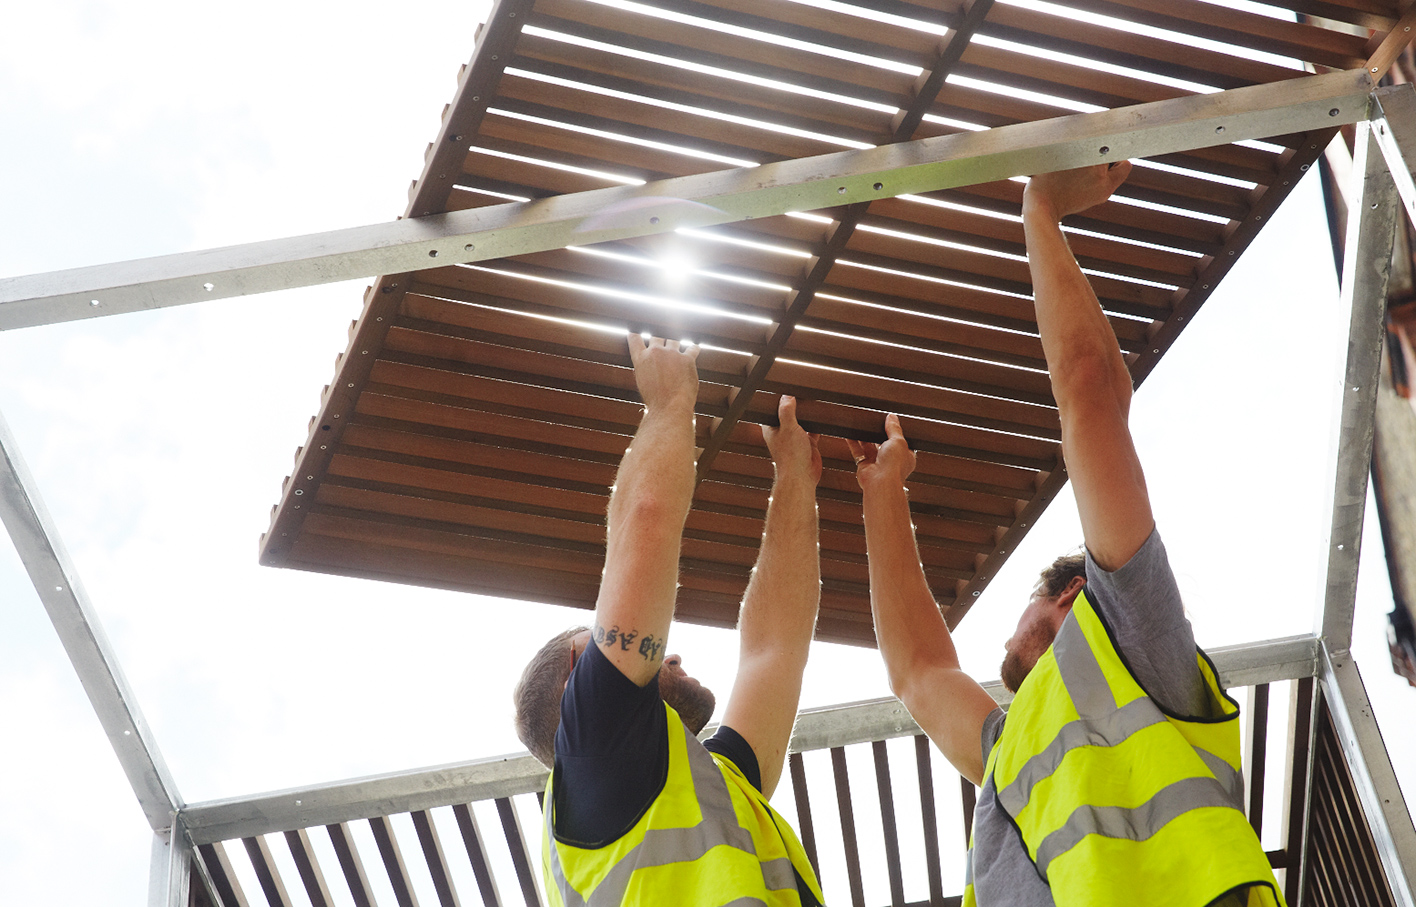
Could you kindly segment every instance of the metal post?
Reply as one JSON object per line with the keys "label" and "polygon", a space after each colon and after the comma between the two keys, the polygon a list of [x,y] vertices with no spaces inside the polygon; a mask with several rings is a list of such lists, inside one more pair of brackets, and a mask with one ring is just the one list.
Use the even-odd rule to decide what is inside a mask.
{"label": "metal post", "polygon": [[181,804],[180,797],[74,569],[6,423],[0,415],[0,518],[7,530],[125,772],[152,829],[163,833],[173,825],[173,816]]}
{"label": "metal post", "polygon": [[534,201],[477,208],[325,233],[0,280],[0,329],[38,325],[490,259],[800,211],[815,210],[1062,169],[1325,128],[1367,120],[1373,83],[1367,70],[1333,73],[991,129],[663,180],[639,186],[605,188]]}
{"label": "metal post", "polygon": [[1344,653],[1350,649],[1359,557],[1369,478],[1388,281],[1391,268],[1391,252],[1398,213],[1396,190],[1385,161],[1367,126],[1358,128],[1355,177],[1362,179],[1358,206],[1349,213],[1342,291],[1343,306],[1350,307],[1350,326],[1338,437],[1336,478],[1327,553],[1328,567],[1319,634],[1332,652]]}
{"label": "metal post", "polygon": [[[1324,642],[1321,663],[1322,688],[1390,886],[1399,904],[1411,906],[1416,883],[1416,834],[1358,670],[1350,653],[1358,567],[1375,420],[1375,410],[1394,233],[1399,215],[1397,186],[1383,152],[1379,122],[1358,128],[1354,175],[1361,180],[1360,201],[1349,213],[1342,295],[1351,308],[1351,324],[1343,391],[1334,502],[1328,548],[1328,572],[1319,632]],[[1411,99],[1410,91],[1386,96],[1390,100]]]}
{"label": "metal post", "polygon": [[1416,222],[1416,183],[1413,179],[1413,171],[1416,167],[1416,86],[1405,84],[1383,88],[1374,93],[1374,99],[1381,116],[1372,123],[1374,136],[1392,174],[1395,184],[1410,217]]}
{"label": "metal post", "polygon": [[188,907],[192,877],[193,849],[179,826],[165,833],[161,832],[155,833],[152,848],[148,907]]}
{"label": "metal post", "polygon": [[1357,666],[1350,653],[1334,653],[1324,650],[1322,684],[1340,743],[1396,902],[1403,907],[1416,906],[1416,829],[1399,785]]}

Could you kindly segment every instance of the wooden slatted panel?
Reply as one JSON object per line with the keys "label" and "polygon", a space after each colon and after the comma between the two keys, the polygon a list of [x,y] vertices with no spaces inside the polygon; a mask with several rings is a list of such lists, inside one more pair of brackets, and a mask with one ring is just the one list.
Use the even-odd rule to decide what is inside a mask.
{"label": "wooden slatted panel", "polygon": [[1306,852],[1304,882],[1307,903],[1320,907],[1347,907],[1351,905],[1394,906],[1396,902],[1388,882],[1326,703],[1319,699],[1310,801],[1309,836]]}
{"label": "wooden slatted panel", "polygon": [[[1059,425],[1034,324],[1020,218],[1021,184],[1008,180],[912,197],[382,278],[371,290],[263,542],[262,562],[591,608],[603,557],[603,514],[617,463],[640,413],[622,333],[639,330],[706,344],[700,363],[698,495],[685,535],[680,619],[730,627],[755,556],[771,469],[754,423],[773,424],[778,394],[797,394],[803,424],[825,436],[826,473],[821,486],[823,593],[819,638],[873,645],[857,486],[842,438],[881,439],[882,413],[898,411],[920,462],[909,489],[927,576],[955,625],[1060,487]],[[680,0],[624,6],[590,0],[501,0],[494,9],[410,200],[409,215],[628,184],[1292,78],[1309,65],[1319,69],[1361,66],[1374,43],[1319,20],[1290,21],[1195,0],[1072,0],[1059,4],[866,0],[822,8],[780,0]],[[1138,382],[1154,367],[1325,145],[1330,132],[1164,155],[1137,168],[1115,199],[1066,223]],[[1273,7],[1380,30],[1394,23],[1395,5],[1378,0],[1284,0]],[[653,213],[637,209],[596,214],[598,225]]]}

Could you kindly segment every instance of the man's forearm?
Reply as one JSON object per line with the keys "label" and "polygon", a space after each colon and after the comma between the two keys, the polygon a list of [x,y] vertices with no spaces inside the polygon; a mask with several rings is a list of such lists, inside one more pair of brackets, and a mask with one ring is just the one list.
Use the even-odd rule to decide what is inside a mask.
{"label": "man's forearm", "polygon": [[775,481],[769,502],[759,556],[746,589],[740,620],[741,645],[744,658],[757,652],[771,650],[794,657],[805,663],[820,601],[820,566],[818,521],[814,481],[804,475],[792,475]]}
{"label": "man's forearm", "polygon": [[1094,395],[1098,381],[1104,381],[1116,403],[1125,411],[1129,406],[1132,385],[1113,330],[1065,238],[1056,212],[1026,195],[1023,211],[1028,257],[1033,284],[1037,322],[1055,396],[1060,407],[1072,402],[1079,394]]}
{"label": "man's forearm", "polygon": [[863,492],[864,519],[868,553],[871,603],[879,647],[886,664],[892,689],[901,696],[923,666],[958,668],[958,659],[950,634],[929,588],[919,556],[905,491],[902,486],[883,483]]}

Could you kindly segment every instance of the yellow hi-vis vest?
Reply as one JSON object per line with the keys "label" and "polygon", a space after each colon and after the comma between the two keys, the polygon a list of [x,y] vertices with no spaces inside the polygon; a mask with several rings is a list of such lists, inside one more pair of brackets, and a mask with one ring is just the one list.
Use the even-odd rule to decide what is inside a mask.
{"label": "yellow hi-vis vest", "polygon": [[554,834],[554,771],[545,791],[543,873],[550,907],[661,907],[801,907],[796,877],[799,872],[819,902],[825,904],[812,867],[794,832],[732,763],[706,750],[668,705],[669,765],[664,788],[633,827],[618,840],[599,848],[583,848],[557,840]]}
{"label": "yellow hi-vis vest", "polygon": [[[985,768],[984,796],[992,796],[1014,822],[1027,852],[1059,907],[1133,907],[1202,907],[1213,904],[1277,907],[1283,903],[1266,856],[1244,813],[1238,704],[1220,688],[1213,664],[1197,649],[1198,666],[1220,717],[1181,717],[1164,713],[1133,677],[1103,621],[1082,591],[1054,641],[1020,687]],[[990,857],[970,850],[964,905],[974,907],[973,860]]]}

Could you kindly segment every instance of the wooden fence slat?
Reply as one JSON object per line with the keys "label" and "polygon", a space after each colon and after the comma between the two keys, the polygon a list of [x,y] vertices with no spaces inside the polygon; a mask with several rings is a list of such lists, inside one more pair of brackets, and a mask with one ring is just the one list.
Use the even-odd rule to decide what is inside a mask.
{"label": "wooden fence slat", "polygon": [[840,816],[851,898],[854,907],[864,907],[864,892],[855,821],[851,799],[847,766],[844,747],[832,747],[831,754]]}

